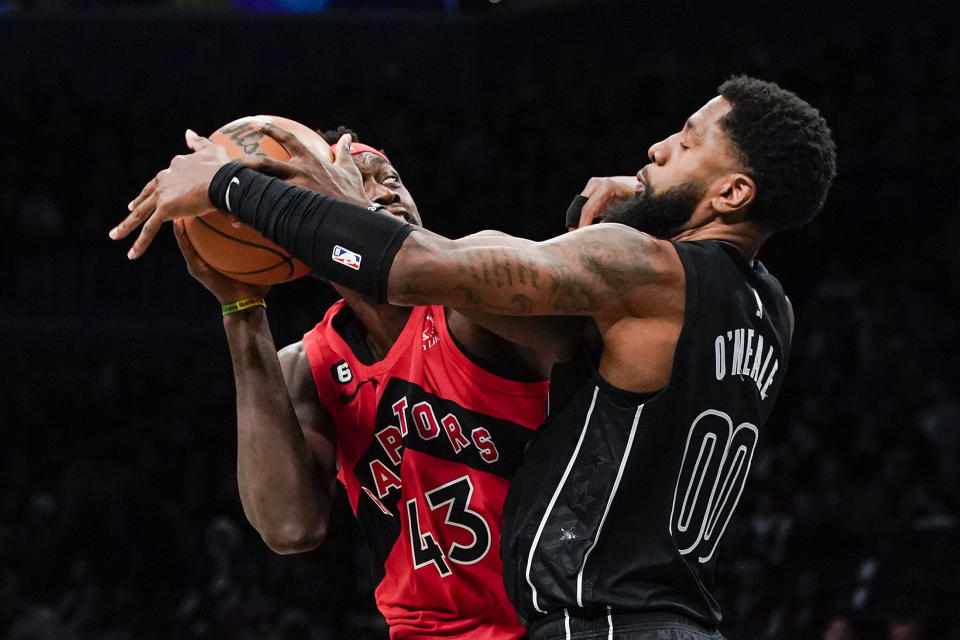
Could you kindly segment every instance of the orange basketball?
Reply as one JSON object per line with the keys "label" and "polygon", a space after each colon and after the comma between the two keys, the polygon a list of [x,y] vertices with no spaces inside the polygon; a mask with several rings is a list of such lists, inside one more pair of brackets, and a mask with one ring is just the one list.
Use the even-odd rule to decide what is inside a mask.
{"label": "orange basketball", "polygon": [[[273,284],[292,280],[307,274],[311,269],[246,224],[236,228],[228,215],[218,211],[196,218],[185,219],[185,226],[188,237],[199,255],[214,269],[236,280],[254,284]],[[210,136],[211,140],[225,149],[232,160],[245,155],[264,155],[283,160],[289,159],[289,155],[282,146],[260,130],[260,123],[269,122],[292,132],[314,153],[332,159],[334,153],[319,133],[302,124],[282,117],[261,115],[241,118],[222,127]]]}

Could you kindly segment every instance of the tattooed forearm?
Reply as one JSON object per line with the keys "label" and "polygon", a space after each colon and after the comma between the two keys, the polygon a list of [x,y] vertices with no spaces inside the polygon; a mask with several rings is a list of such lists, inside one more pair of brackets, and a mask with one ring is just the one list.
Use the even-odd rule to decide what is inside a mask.
{"label": "tattooed forearm", "polygon": [[505,236],[501,238],[475,237],[452,241],[424,232],[411,234],[396,259],[390,277],[390,300],[402,304],[442,304],[499,314],[530,315],[550,315],[559,314],[590,315],[614,304],[633,289],[653,281],[657,274],[647,254],[649,243],[639,234],[615,229],[620,225],[610,225],[608,229],[578,233],[576,238],[559,238],[542,244]]}
{"label": "tattooed forearm", "polygon": [[553,283],[551,288],[553,292],[552,299],[552,312],[563,314],[571,314],[588,313],[602,308],[605,298],[597,297],[592,290],[568,279],[559,279]]}
{"label": "tattooed forearm", "polygon": [[453,306],[468,308],[482,308],[485,312],[490,313],[506,315],[529,315],[533,314],[533,305],[529,297],[523,294],[515,294],[510,300],[510,304],[503,306],[497,306],[489,302],[484,301],[479,291],[475,288],[464,286],[457,286],[455,290],[462,296],[463,304],[454,304]]}

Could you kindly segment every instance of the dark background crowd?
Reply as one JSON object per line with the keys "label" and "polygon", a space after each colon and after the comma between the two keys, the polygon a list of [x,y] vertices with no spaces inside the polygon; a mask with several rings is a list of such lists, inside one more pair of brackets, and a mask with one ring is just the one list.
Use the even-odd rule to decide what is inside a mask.
{"label": "dark background crowd", "polygon": [[[646,147],[680,127],[730,73],[743,72],[778,81],[819,107],[833,128],[839,148],[840,172],[823,214],[810,226],[771,241],[761,257],[787,288],[799,319],[782,399],[765,429],[746,491],[722,545],[716,583],[728,638],[960,638],[960,364],[958,223],[960,31],[949,17],[915,3],[899,9],[748,5],[702,8],[642,3],[513,3],[419,3],[412,13],[399,0],[294,17],[167,3],[0,2],[0,213],[0,269],[8,275],[0,296],[0,633],[8,638],[361,639],[386,637],[372,598],[367,556],[348,508],[340,503],[329,543],[310,554],[280,557],[267,550],[243,515],[237,494],[232,376],[215,300],[187,276],[168,229],[142,260],[131,263],[106,235],[141,186],[183,149],[185,127],[208,133],[239,116],[272,112],[324,129],[349,124],[369,143],[386,149],[416,198],[427,227],[454,237],[488,227],[538,239],[560,233],[565,206],[592,175],[632,174],[646,162]],[[306,279],[273,288],[269,313],[278,345],[294,341],[317,322],[333,295],[318,282]]]}

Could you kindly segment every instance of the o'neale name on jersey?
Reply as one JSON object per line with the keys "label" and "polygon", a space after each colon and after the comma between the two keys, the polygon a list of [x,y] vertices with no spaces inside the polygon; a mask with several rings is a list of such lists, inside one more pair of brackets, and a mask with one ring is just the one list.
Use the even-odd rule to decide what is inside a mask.
{"label": "o'neale name on jersey", "polygon": [[740,376],[742,380],[752,379],[760,392],[761,399],[767,398],[769,388],[779,367],[779,357],[772,344],[765,346],[763,335],[751,328],[738,328],[717,336],[714,341],[715,361],[715,377],[719,381],[728,376]]}

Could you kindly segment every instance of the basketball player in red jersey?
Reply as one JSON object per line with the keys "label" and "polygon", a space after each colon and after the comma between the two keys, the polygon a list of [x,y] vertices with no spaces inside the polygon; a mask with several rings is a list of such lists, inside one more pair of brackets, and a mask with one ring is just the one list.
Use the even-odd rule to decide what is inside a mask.
{"label": "basketball player in red jersey", "polygon": [[[376,600],[394,639],[437,638],[513,639],[525,635],[505,594],[499,549],[502,506],[510,479],[520,462],[523,446],[545,415],[548,367],[558,354],[517,347],[455,311],[438,306],[398,307],[378,303],[345,287],[333,285],[343,297],[301,341],[276,352],[263,306],[223,316],[235,373],[238,415],[238,484],[245,513],[268,545],[279,554],[312,550],[324,541],[337,478],[341,481],[372,552]],[[420,218],[415,202],[385,154],[355,141],[351,148],[367,197],[385,212],[419,226]],[[199,258],[178,222],[175,233],[191,273],[224,304],[265,294],[265,288],[236,282],[214,271]]]}

